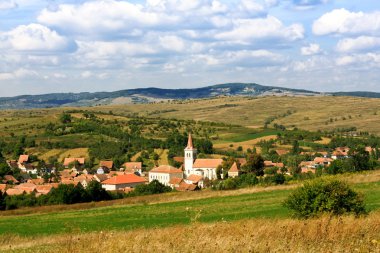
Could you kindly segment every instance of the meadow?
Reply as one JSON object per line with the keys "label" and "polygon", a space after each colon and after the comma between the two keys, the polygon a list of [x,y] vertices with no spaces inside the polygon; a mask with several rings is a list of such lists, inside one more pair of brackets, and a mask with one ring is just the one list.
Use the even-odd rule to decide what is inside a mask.
{"label": "meadow", "polygon": [[[171,226],[181,224],[189,224],[195,221],[200,222],[207,222],[230,221],[254,218],[269,218],[274,219],[291,217],[288,211],[282,204],[293,188],[298,185],[291,185],[264,187],[255,187],[226,192],[212,191],[205,191],[190,193],[172,193],[154,196],[146,196],[122,200],[118,202],[111,202],[109,206],[103,206],[91,208],[91,203],[84,205],[78,210],[60,210],[59,206],[42,209],[28,208],[29,212],[23,212],[23,210],[7,211],[0,213],[0,234],[5,235],[13,234],[23,236],[49,235],[69,232],[73,230],[83,232],[109,230],[127,230],[139,228],[153,228]],[[351,182],[355,189],[365,194],[367,207],[369,211],[380,209],[380,170],[349,176],[334,176]]]}

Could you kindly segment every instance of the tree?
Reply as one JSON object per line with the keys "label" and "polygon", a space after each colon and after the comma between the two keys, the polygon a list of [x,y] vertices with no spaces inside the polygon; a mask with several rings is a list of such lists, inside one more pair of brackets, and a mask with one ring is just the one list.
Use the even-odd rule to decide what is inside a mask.
{"label": "tree", "polygon": [[105,189],[103,189],[101,183],[95,180],[92,181],[88,183],[86,190],[88,194],[90,199],[93,201],[97,201],[108,200],[112,198],[110,196]]}
{"label": "tree", "polygon": [[300,151],[299,142],[296,140],[293,141],[292,154],[296,155],[300,153]]}
{"label": "tree", "polygon": [[242,170],[248,173],[253,173],[257,176],[263,176],[264,174],[264,161],[263,157],[259,154],[252,154],[248,157],[247,162],[243,167],[242,165]]}
{"label": "tree", "polygon": [[65,124],[67,123],[71,123],[72,119],[72,116],[70,114],[66,113],[62,113],[60,116],[60,118],[59,118],[61,123]]}
{"label": "tree", "polygon": [[309,218],[322,215],[324,213],[335,215],[341,215],[347,213],[353,213],[358,215],[367,213],[366,212],[363,195],[360,194],[351,189],[347,183],[336,180],[317,179],[310,182],[304,183],[304,186],[298,188],[290,195],[284,203],[284,205],[292,211],[295,216],[302,218]]}

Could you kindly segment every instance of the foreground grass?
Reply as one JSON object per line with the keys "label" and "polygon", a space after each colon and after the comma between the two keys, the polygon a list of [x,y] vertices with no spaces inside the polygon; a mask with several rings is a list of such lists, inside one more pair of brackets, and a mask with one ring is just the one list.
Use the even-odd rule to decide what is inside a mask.
{"label": "foreground grass", "polygon": [[[52,208],[49,212],[36,214],[33,209],[28,209],[30,214],[20,215],[11,215],[13,212],[4,212],[5,216],[0,217],[0,233],[4,236],[14,235],[23,236],[36,236],[68,233],[74,231],[82,232],[112,230],[128,230],[142,228],[155,228],[171,226],[180,224],[185,225],[195,222],[207,222],[232,221],[246,219],[259,219],[263,218],[282,219],[289,217],[288,210],[283,207],[282,203],[296,185],[273,187],[268,188],[258,187],[225,192],[215,192],[183,193],[141,197],[122,200],[127,202],[116,202],[114,206],[108,206],[89,209],[58,211],[60,207]],[[355,189],[365,194],[367,206],[370,211],[380,209],[380,188],[379,171],[372,172],[355,175],[345,175],[340,177],[354,184]]]}
{"label": "foreground grass", "polygon": [[337,218],[325,217],[308,221],[287,219],[262,219],[244,220],[229,222],[203,223],[194,222],[189,225],[178,225],[162,228],[138,229],[131,231],[103,231],[84,233],[72,230],[70,234],[37,237],[32,239],[13,235],[0,237],[0,252],[100,252],[104,253],[125,252],[325,252],[380,252],[380,212],[376,211],[365,217],[355,218],[351,216],[346,216]]}

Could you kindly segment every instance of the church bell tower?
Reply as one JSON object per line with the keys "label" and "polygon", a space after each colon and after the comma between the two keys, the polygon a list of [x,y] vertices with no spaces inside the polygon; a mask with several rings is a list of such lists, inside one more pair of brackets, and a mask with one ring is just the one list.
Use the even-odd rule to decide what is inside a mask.
{"label": "church bell tower", "polygon": [[192,138],[191,133],[189,133],[188,138],[188,142],[187,146],[184,150],[184,156],[185,154],[184,161],[184,174],[187,176],[194,173],[192,171],[193,169],[193,164],[196,157],[197,150],[194,148]]}

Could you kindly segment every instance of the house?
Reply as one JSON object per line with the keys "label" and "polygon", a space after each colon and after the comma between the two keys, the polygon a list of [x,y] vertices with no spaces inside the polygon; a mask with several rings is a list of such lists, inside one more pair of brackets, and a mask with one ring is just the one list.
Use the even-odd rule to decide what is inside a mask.
{"label": "house", "polygon": [[183,178],[178,178],[175,177],[171,178],[169,182],[169,186],[173,189],[180,187],[180,184],[184,181]]}
{"label": "house", "polygon": [[113,161],[100,161],[99,166],[107,169],[110,170],[113,168]]}
{"label": "house", "polygon": [[17,184],[20,182],[11,175],[5,175],[3,178],[3,182],[6,183],[11,182],[13,184]]}
{"label": "house", "polygon": [[20,165],[28,162],[29,158],[29,155],[20,155],[18,160],[18,164]]}
{"label": "house", "polygon": [[45,182],[46,181],[42,178],[39,178],[35,179],[30,179],[29,178],[28,183],[32,183],[36,185],[43,185]]}
{"label": "house", "polygon": [[240,174],[240,169],[239,169],[237,164],[238,163],[234,162],[230,169],[228,171],[228,177],[231,178],[238,177]]}
{"label": "house", "polygon": [[110,178],[102,182],[102,188],[109,191],[120,190],[127,187],[133,188],[138,185],[143,184],[144,184],[148,181],[146,179],[138,176],[134,174],[127,174],[123,175],[118,175]]}
{"label": "house", "polygon": [[169,183],[172,178],[183,178],[183,171],[180,169],[178,169],[169,165],[161,165],[161,166],[154,168],[153,169],[149,171],[149,182],[152,182],[153,180],[157,180],[161,183],[169,187]]}
{"label": "house", "polygon": [[33,192],[36,192],[36,185],[32,183],[22,183],[22,184],[15,186],[14,189],[19,189],[21,190],[27,194],[29,194]]}
{"label": "house", "polygon": [[24,164],[20,164],[19,167],[22,172],[30,174],[38,174],[37,168],[34,165],[30,164],[22,163]]}
{"label": "house", "polygon": [[350,150],[350,148],[346,147],[339,147],[335,149],[332,154],[331,158],[334,160],[348,158],[349,156],[348,154]]}
{"label": "house", "polygon": [[183,181],[183,182],[180,183],[179,187],[174,188],[178,191],[194,191],[199,189],[199,187],[195,184],[189,184]]}
{"label": "house", "polygon": [[85,158],[66,158],[65,157],[64,162],[63,164],[65,168],[68,168],[70,164],[72,164],[76,162],[79,162],[77,163],[81,166],[83,166],[85,162]]}
{"label": "house", "polygon": [[84,187],[82,188],[87,188],[88,184],[93,180],[91,179],[84,179],[78,182]]}
{"label": "house", "polygon": [[124,168],[125,173],[138,173],[140,176],[142,173],[142,162],[125,162],[122,167]]}
{"label": "house", "polygon": [[315,157],[314,160],[314,164],[316,165],[325,166],[323,167],[328,166],[329,166],[333,160],[332,158],[319,157]]}
{"label": "house", "polygon": [[203,188],[204,187],[204,183],[203,178],[202,176],[191,174],[193,175],[189,175],[184,181],[188,184],[192,184],[198,186],[199,188]]}
{"label": "house", "polygon": [[7,186],[7,184],[0,184],[0,191],[1,193],[5,193]]}
{"label": "house", "polygon": [[36,185],[36,192],[40,194],[41,195],[46,195],[50,193],[54,187],[52,186],[54,185]]}
{"label": "house", "polygon": [[102,182],[108,179],[108,175],[104,174],[95,174],[93,178],[95,178],[93,179],[101,183]]}
{"label": "house", "polygon": [[21,189],[10,188],[6,190],[6,193],[8,196],[21,195],[25,193],[22,189]]}
{"label": "house", "polygon": [[282,156],[287,154],[291,151],[282,149],[278,149],[274,151],[280,156]]}

